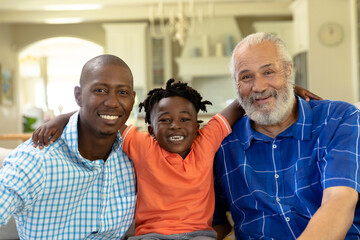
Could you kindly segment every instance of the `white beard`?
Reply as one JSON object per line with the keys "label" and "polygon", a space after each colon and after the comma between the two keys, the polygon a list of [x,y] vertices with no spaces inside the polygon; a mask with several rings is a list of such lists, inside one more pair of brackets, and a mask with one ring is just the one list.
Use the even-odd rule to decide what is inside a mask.
{"label": "white beard", "polygon": [[[253,93],[247,98],[240,96],[238,91],[238,100],[240,105],[242,106],[249,118],[258,124],[263,125],[273,125],[281,122],[287,118],[291,113],[293,106],[295,98],[293,87],[288,81],[281,90],[269,89],[261,93]],[[257,109],[254,103],[255,99],[261,97],[267,97],[272,96],[275,98],[275,104],[272,109],[270,103],[266,103],[261,105],[259,109]]]}

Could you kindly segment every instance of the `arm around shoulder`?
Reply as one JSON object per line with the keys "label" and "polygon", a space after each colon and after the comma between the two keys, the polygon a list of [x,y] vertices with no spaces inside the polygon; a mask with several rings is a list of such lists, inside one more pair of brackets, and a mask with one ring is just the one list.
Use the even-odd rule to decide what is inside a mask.
{"label": "arm around shoulder", "polygon": [[240,105],[237,99],[236,98],[233,102],[220,112],[220,114],[224,116],[230,125],[231,126],[233,126],[240,118],[244,116],[245,112],[243,108]]}
{"label": "arm around shoulder", "polygon": [[[72,112],[68,113],[62,114],[51,120],[45,123],[35,130],[32,136],[32,138],[33,146],[36,147],[39,143],[39,147],[41,150],[44,146],[48,146],[49,142],[51,144],[57,140],[61,135],[64,129],[70,118],[75,112]],[[49,140],[50,135],[51,139]]]}

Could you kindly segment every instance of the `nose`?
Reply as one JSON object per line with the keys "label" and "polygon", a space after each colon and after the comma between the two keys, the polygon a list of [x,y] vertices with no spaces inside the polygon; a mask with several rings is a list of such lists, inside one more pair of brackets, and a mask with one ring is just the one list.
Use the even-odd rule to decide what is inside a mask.
{"label": "nose", "polygon": [[176,120],[172,120],[174,121],[171,121],[170,128],[173,129],[181,129],[181,125],[180,121]]}
{"label": "nose", "polygon": [[106,96],[105,102],[104,100],[104,105],[108,107],[115,108],[120,106],[120,104],[119,100],[116,95],[115,93],[111,92]]}
{"label": "nose", "polygon": [[261,92],[265,91],[268,87],[268,83],[266,78],[264,78],[261,74],[257,74],[256,73],[255,78],[253,85],[253,91],[256,92]]}

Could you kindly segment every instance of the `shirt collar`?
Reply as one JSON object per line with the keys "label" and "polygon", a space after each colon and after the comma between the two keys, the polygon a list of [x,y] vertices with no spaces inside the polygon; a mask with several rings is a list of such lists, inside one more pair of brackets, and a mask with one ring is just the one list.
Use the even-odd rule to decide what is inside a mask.
{"label": "shirt collar", "polygon": [[[79,111],[77,111],[70,117],[69,121],[64,130],[61,137],[70,150],[71,154],[75,155],[75,158],[71,158],[79,164],[81,164],[91,168],[96,167],[103,164],[103,161],[92,161],[88,160],[81,156],[81,155],[78,149],[78,130],[77,125],[79,118]],[[112,152],[108,157],[109,159],[114,151],[118,151],[121,147],[122,140],[120,132],[118,130],[117,136],[112,147]]]}
{"label": "shirt collar", "polygon": [[[310,104],[303,99],[298,96],[296,96],[298,107],[299,115],[298,113],[298,118],[297,122],[292,125],[284,131],[275,138],[284,137],[292,137],[299,140],[311,140],[312,120],[312,110]],[[251,120],[246,114],[241,122],[241,132],[239,136],[241,143],[245,150],[249,148],[254,140],[259,141],[265,141],[269,142],[274,140],[272,138],[254,130],[251,125]]]}

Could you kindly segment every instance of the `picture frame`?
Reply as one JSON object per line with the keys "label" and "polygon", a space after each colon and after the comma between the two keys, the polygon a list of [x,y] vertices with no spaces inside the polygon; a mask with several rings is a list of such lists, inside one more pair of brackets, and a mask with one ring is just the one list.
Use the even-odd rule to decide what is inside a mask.
{"label": "picture frame", "polygon": [[14,101],[14,84],[13,73],[11,69],[4,67],[0,65],[0,86],[1,90],[0,95],[0,103],[3,105],[12,105]]}

